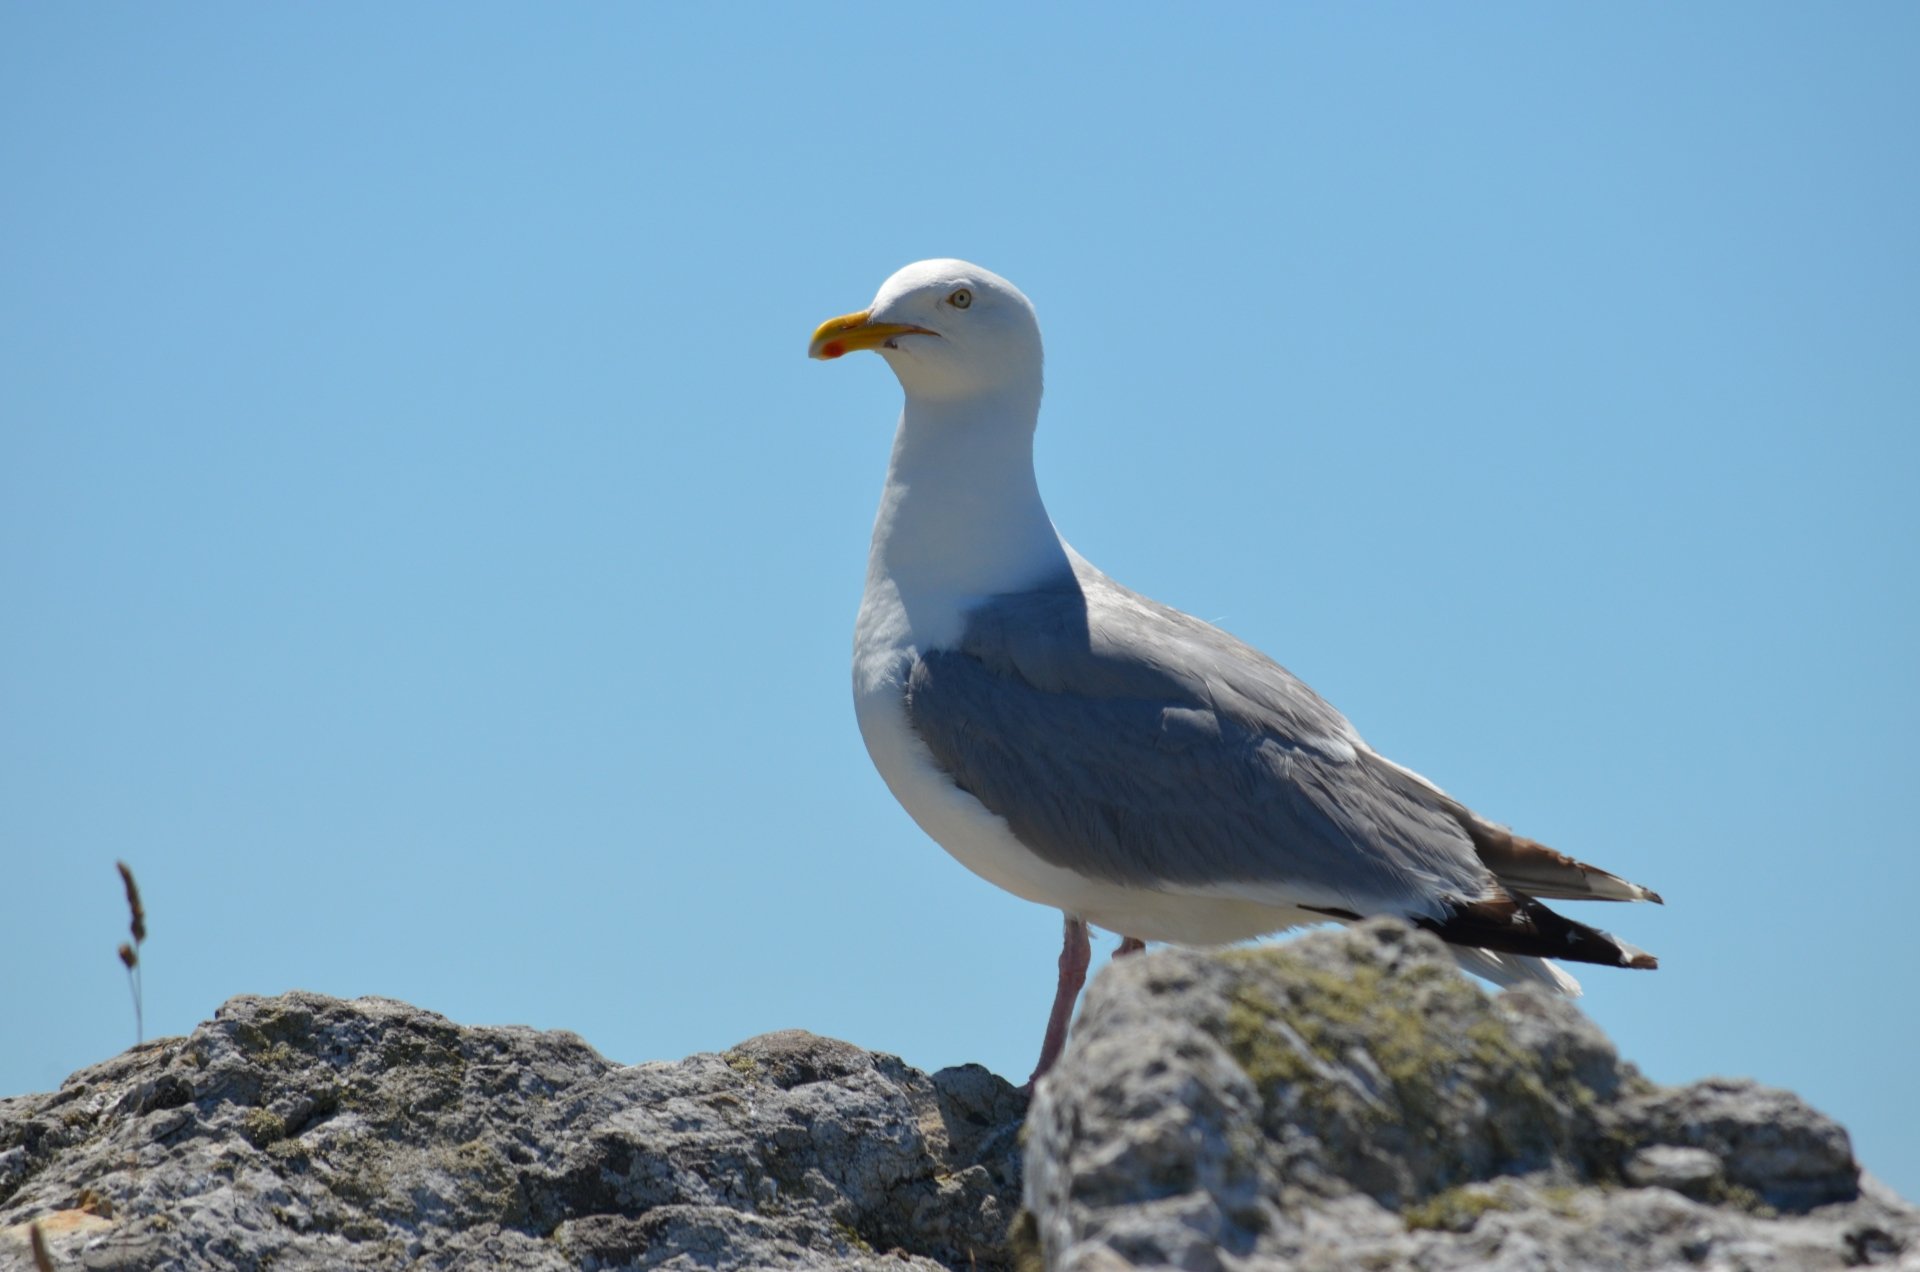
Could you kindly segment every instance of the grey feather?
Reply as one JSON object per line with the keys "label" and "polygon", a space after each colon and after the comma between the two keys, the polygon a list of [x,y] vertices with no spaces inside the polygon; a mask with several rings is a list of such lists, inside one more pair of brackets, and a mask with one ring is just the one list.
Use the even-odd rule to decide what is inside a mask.
{"label": "grey feather", "polygon": [[1373,756],[1340,714],[1277,663],[1206,623],[1133,593],[1076,558],[1073,573],[1037,590],[991,597],[972,611],[957,648],[922,651],[908,675],[907,712],[914,730],[949,777],[1006,820],[1019,840],[1050,864],[1125,885],[1169,889],[1245,884],[1359,912],[1438,915],[1449,905],[1500,893],[1446,797]]}

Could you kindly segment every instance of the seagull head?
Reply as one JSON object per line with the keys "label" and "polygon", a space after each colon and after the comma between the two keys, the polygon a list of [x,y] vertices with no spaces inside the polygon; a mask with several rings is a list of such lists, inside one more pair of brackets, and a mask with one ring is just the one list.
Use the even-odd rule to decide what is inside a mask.
{"label": "seagull head", "polygon": [[934,259],[907,265],[885,281],[868,309],[827,320],[814,331],[808,354],[828,361],[858,350],[873,349],[886,359],[910,398],[956,398],[1016,390],[1039,391],[1043,348],[1033,305],[1014,285],[990,271],[958,259]]}

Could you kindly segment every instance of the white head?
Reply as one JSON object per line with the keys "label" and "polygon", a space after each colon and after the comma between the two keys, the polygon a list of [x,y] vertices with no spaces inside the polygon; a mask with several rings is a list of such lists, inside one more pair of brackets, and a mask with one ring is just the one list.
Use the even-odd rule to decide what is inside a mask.
{"label": "white head", "polygon": [[830,320],[816,329],[808,353],[816,359],[832,359],[860,349],[874,349],[886,359],[910,398],[934,401],[1010,392],[1040,394],[1043,356],[1040,333],[1032,305],[1016,287],[996,274],[964,261],[937,258],[906,266],[884,282],[869,309]]}

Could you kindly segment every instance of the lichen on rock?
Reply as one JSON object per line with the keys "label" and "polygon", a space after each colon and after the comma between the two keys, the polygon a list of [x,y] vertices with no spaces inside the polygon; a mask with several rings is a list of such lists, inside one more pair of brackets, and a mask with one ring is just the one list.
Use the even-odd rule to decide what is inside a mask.
{"label": "lichen on rock", "polygon": [[1843,1130],[1789,1093],[1724,1079],[1665,1089],[1644,1079],[1573,1004],[1528,989],[1490,996],[1463,977],[1433,937],[1384,920],[1274,946],[1215,954],[1167,950],[1118,962],[1095,982],[1060,1066],[1042,1083],[1029,1121],[1026,1198],[1032,1243],[1048,1267],[1067,1268],[1573,1268],[1644,1269],[1713,1264],[1715,1250],[1744,1251],[1727,1267],[1840,1268],[1920,1250],[1920,1217],[1861,1175]]}

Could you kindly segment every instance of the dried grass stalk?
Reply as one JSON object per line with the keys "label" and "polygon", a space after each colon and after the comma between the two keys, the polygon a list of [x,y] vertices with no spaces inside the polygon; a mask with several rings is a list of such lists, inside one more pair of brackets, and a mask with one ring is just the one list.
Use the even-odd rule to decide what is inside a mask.
{"label": "dried grass stalk", "polygon": [[130,943],[121,943],[118,948],[118,957],[127,971],[136,1014],[136,1046],[144,1040],[142,973],[139,960],[139,947],[147,935],[144,906],[132,871],[124,861],[117,861],[116,866],[122,880],[130,915],[130,931],[134,941]]}

